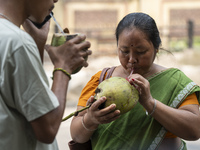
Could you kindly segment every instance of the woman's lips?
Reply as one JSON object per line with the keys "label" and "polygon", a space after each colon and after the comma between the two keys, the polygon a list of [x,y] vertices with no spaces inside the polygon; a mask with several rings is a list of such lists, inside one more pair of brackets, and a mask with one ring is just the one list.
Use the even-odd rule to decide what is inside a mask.
{"label": "woman's lips", "polygon": [[133,69],[133,73],[132,74],[138,72],[138,68],[134,67],[130,68],[128,68],[128,70],[131,74],[131,72]]}

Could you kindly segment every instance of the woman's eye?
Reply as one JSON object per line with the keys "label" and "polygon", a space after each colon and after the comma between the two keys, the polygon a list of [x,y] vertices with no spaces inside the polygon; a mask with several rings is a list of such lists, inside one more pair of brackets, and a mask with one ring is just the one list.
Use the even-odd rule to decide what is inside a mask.
{"label": "woman's eye", "polygon": [[120,51],[124,54],[128,54],[129,52],[130,51],[120,49]]}
{"label": "woman's eye", "polygon": [[136,53],[140,54],[144,54],[148,51],[144,50],[146,51],[139,51]]}
{"label": "woman's eye", "polygon": [[137,52],[140,54],[144,54],[146,52],[144,51],[142,52]]}

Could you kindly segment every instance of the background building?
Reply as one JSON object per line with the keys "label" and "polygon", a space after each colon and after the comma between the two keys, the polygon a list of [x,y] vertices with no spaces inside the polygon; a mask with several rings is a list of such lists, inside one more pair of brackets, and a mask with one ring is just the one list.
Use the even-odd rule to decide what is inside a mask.
{"label": "background building", "polygon": [[[116,52],[115,29],[119,21],[127,14],[133,12],[143,12],[148,14],[154,18],[156,22],[160,32],[162,40],[162,47],[169,50],[181,50],[189,47],[195,49],[200,48],[200,27],[200,0],[60,0],[56,5],[54,12],[55,17],[63,28],[67,27],[71,33],[83,33],[87,35],[87,39],[93,44],[91,48],[96,56],[100,54],[103,55],[115,54]],[[52,20],[50,39],[53,33],[58,31],[53,21]]]}

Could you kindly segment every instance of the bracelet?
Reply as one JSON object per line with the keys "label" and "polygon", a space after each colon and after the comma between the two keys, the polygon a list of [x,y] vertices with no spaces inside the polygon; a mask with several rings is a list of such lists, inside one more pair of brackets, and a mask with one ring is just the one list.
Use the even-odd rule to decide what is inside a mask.
{"label": "bracelet", "polygon": [[87,128],[84,123],[84,119],[85,113],[82,118],[82,124],[85,130],[86,129],[88,131],[95,131],[97,129],[93,129],[93,130]]}
{"label": "bracelet", "polygon": [[55,68],[53,71],[53,75],[52,80],[54,76],[54,73],[57,71],[61,71],[66,75],[70,78],[68,79],[71,79],[71,75],[65,70],[61,68]]}
{"label": "bracelet", "polygon": [[149,114],[146,110],[146,115],[152,116],[151,115],[155,112],[156,106],[156,99],[154,99],[154,106],[152,112]]}

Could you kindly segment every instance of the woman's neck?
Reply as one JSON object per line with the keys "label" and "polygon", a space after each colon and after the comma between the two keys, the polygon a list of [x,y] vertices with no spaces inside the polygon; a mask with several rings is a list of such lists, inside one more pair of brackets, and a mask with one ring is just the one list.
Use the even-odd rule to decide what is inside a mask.
{"label": "woman's neck", "polygon": [[166,68],[162,66],[158,65],[154,63],[153,63],[151,67],[148,71],[148,72],[141,76],[145,77],[143,78],[147,78],[151,76],[152,76],[152,75],[162,71],[163,70],[167,69]]}

